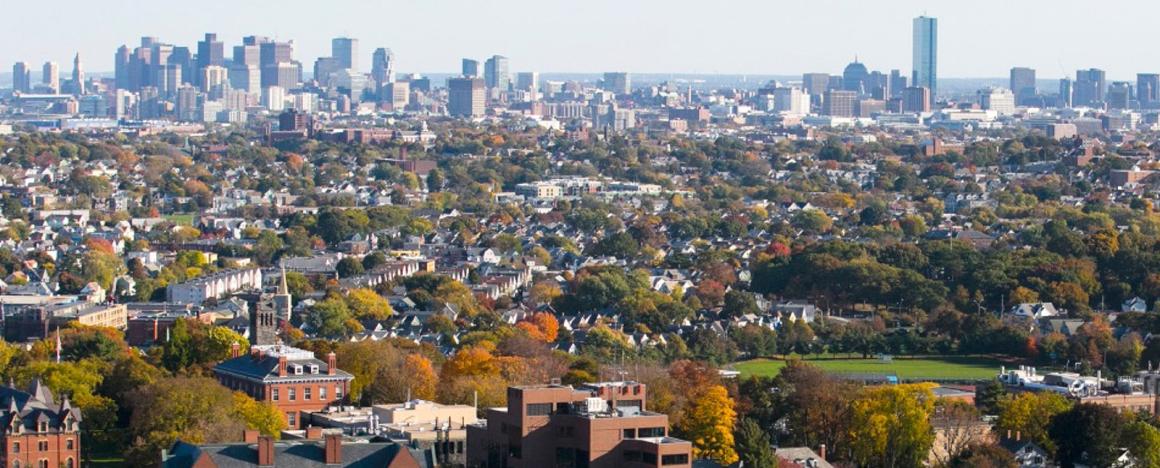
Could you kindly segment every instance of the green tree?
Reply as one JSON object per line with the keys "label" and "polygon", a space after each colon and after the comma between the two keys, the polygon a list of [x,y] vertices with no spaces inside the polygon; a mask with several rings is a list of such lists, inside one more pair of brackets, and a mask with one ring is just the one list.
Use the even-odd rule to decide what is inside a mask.
{"label": "green tree", "polygon": [[133,444],[127,455],[127,461],[134,466],[156,466],[158,454],[163,449],[169,449],[177,439],[194,444],[230,442],[239,440],[246,425],[236,414],[233,392],[221,385],[215,379],[200,377],[175,377],[160,380],[149,386],[142,387],[131,393],[132,413],[128,430]]}
{"label": "green tree", "polygon": [[339,261],[335,268],[339,278],[349,278],[363,274],[365,270],[363,264],[357,259],[353,257],[346,257]]}
{"label": "green tree", "polygon": [[323,337],[332,338],[343,338],[362,331],[362,327],[352,314],[345,300],[341,296],[333,295],[313,305],[305,321],[314,332]]}
{"label": "green tree", "polygon": [[1051,421],[1047,432],[1057,448],[1055,453],[1060,464],[1065,467],[1080,464],[1091,466],[1107,467],[1114,466],[1116,459],[1120,454],[1121,431],[1125,422],[1125,416],[1112,407],[1096,403],[1081,403],[1064,412],[1057,414]]}
{"label": "green tree", "polygon": [[770,437],[754,419],[745,418],[740,423],[735,433],[736,445],[736,451],[743,466],[755,468],[778,468],[778,459],[774,452]]}
{"label": "green tree", "polygon": [[1124,444],[1129,450],[1132,455],[1136,467],[1143,468],[1160,468],[1160,431],[1154,426],[1144,421],[1136,421],[1127,425],[1124,430]]}
{"label": "green tree", "polygon": [[1052,439],[1047,433],[1052,420],[1055,416],[1069,410],[1072,404],[1061,395],[1051,392],[1025,392],[1003,398],[999,403],[999,416],[996,427],[1002,434],[1008,431],[1020,433],[1022,437],[1032,441],[1050,451],[1054,451],[1056,447]]}

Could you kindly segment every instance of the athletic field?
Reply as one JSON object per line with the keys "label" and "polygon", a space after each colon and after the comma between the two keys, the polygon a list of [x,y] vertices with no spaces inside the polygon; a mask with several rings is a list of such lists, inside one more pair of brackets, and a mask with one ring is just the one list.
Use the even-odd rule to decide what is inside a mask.
{"label": "athletic field", "polygon": [[[947,356],[942,357],[902,358],[896,357],[886,361],[877,358],[861,359],[808,359],[803,361],[833,373],[846,374],[875,374],[896,375],[903,380],[976,380],[989,379],[996,376],[1004,362],[991,357],[979,356]],[[785,366],[785,360],[755,359],[735,363],[733,367],[745,377],[750,375],[767,376],[776,376],[780,369]]]}

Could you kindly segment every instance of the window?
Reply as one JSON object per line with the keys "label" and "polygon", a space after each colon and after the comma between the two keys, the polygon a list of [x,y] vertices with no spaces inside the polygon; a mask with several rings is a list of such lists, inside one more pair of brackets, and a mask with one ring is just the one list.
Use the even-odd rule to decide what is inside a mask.
{"label": "window", "polygon": [[12,447],[12,453],[20,453],[20,443],[18,442],[13,442]]}
{"label": "window", "polygon": [[627,439],[631,439],[636,437],[636,429],[634,428],[626,428],[628,429],[623,429],[623,437],[621,438]]}
{"label": "window", "polygon": [[556,414],[570,414],[570,404],[562,402],[556,404]]}
{"label": "window", "polygon": [[38,467],[41,468],[49,468],[49,463],[47,459],[42,459],[38,461]]}
{"label": "window", "polygon": [[49,442],[46,440],[41,440],[43,441],[38,441],[38,450],[42,452],[45,452],[49,450]]}
{"label": "window", "polygon": [[535,404],[527,404],[526,416],[546,416],[551,414],[552,404],[550,403],[537,403]]}
{"label": "window", "polygon": [[657,461],[657,455],[654,453],[646,452],[642,452],[642,461],[647,464],[655,465]]}
{"label": "window", "polygon": [[655,427],[653,428],[640,428],[638,431],[638,437],[642,438],[657,437],[665,437],[665,428],[661,427]]}
{"label": "window", "polygon": [[306,400],[311,400],[312,394],[312,388],[308,386],[304,388],[303,393],[303,399]]}
{"label": "window", "polygon": [[668,455],[662,455],[662,465],[674,465],[689,464],[689,458],[687,454],[672,454]]}
{"label": "window", "polygon": [[74,461],[71,457],[69,458],[68,458],[65,464],[65,467],[68,468],[74,468],[75,466]]}
{"label": "window", "polygon": [[74,443],[73,439],[67,439],[66,442],[66,449],[69,450],[73,450],[74,448]]}
{"label": "window", "polygon": [[288,420],[288,424],[291,428],[296,426],[296,413],[294,412],[288,412],[287,415]]}
{"label": "window", "polygon": [[275,401],[279,401],[280,397],[280,390],[276,388],[272,389],[272,400]]}
{"label": "window", "polygon": [[335,388],[335,398],[339,400],[343,399],[343,389],[341,385],[337,385]]}
{"label": "window", "polygon": [[296,389],[294,388],[289,388],[288,391],[288,400],[291,401],[296,401]]}

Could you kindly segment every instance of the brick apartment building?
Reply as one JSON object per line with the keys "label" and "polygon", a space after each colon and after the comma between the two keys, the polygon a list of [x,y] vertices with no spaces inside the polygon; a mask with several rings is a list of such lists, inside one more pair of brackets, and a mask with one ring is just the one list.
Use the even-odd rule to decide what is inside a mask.
{"label": "brick apartment building", "polygon": [[668,415],[646,411],[646,385],[635,382],[606,382],[584,385],[578,388],[556,384],[508,388],[508,407],[487,409],[486,419],[468,426],[467,467],[477,467],[691,467],[692,447],[689,441],[668,437]]}
{"label": "brick apartment building", "polygon": [[49,389],[37,380],[27,392],[0,385],[0,466],[18,468],[54,468],[58,467],[73,468],[80,466],[80,428],[81,414],[78,408],[73,408],[66,397],[58,403]]}
{"label": "brick apartment building", "polygon": [[244,355],[235,347],[233,357],[215,366],[214,373],[221,384],[231,389],[243,392],[257,400],[270,402],[286,415],[288,426],[293,429],[304,426],[303,417],[305,413],[317,412],[342,401],[348,393],[352,375],[337,368],[335,353],[330,353],[326,362],[316,359],[313,352],[282,345],[257,345],[252,347],[249,355]]}

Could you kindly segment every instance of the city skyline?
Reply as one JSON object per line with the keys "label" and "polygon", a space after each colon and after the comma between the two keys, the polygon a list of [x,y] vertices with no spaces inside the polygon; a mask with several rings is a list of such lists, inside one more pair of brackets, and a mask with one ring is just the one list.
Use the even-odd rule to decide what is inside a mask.
{"label": "city skyline", "polygon": [[[308,60],[329,54],[333,37],[351,37],[360,40],[360,71],[369,73],[370,52],[379,47],[391,48],[400,58],[396,71],[433,73],[454,72],[464,56],[483,60],[495,54],[510,57],[511,72],[530,70],[553,73],[594,72],[620,70],[642,73],[750,74],[789,75],[814,71],[836,72],[855,55],[872,69],[911,69],[911,19],[923,15],[939,18],[940,76],[950,78],[989,78],[1006,76],[1010,67],[1034,67],[1043,79],[1071,76],[1074,70],[1094,67],[1106,70],[1109,80],[1126,80],[1160,62],[1160,52],[1111,46],[1060,26],[1071,23],[1090,28],[1114,27],[1124,43],[1142,43],[1147,36],[1146,11],[1160,6],[1130,4],[1136,14],[1123,18],[1113,16],[1114,5],[1079,15],[1076,2],[1023,2],[1010,5],[987,1],[966,6],[901,0],[890,10],[846,0],[833,0],[807,5],[772,5],[746,1],[734,3],[715,20],[696,5],[647,13],[655,21],[634,21],[652,6],[645,2],[623,5],[601,0],[590,2],[592,8],[569,5],[537,5],[532,22],[554,24],[553,31],[586,24],[595,11],[616,11],[579,34],[541,37],[527,33],[527,17],[507,14],[532,3],[521,0],[483,5],[454,1],[433,5],[409,3],[388,6],[339,3],[301,16],[298,1],[290,1],[276,10],[260,4],[235,4],[212,0],[194,9],[177,9],[171,4],[109,4],[101,23],[86,22],[84,17],[62,18],[39,14],[36,5],[18,4],[7,8],[22,19],[0,34],[0,63],[68,63],[78,51],[91,74],[112,72],[112,50],[121,43],[132,44],[139,36],[156,35],[168,43],[195,45],[208,31],[227,44],[237,44],[243,36],[257,34],[295,42],[295,56]],[[390,25],[360,24],[357,18],[382,16],[438,18],[434,30],[429,22],[419,21]],[[768,18],[766,23],[740,29],[730,17],[744,13],[744,18]],[[1008,33],[981,34],[983,27]],[[478,25],[488,24],[488,34],[481,34]],[[1003,16],[986,6],[1002,6]],[[150,23],[136,23],[142,17],[151,17]],[[55,36],[45,31],[70,31]],[[840,37],[826,32],[842,30]],[[723,40],[729,52],[721,53]]]}

